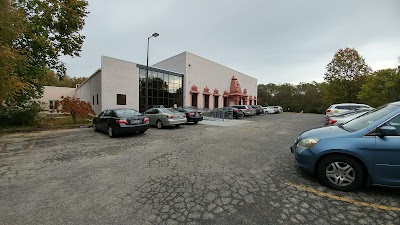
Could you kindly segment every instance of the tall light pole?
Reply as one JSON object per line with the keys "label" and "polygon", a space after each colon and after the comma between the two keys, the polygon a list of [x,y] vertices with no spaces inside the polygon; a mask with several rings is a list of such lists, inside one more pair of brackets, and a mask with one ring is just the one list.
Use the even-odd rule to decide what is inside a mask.
{"label": "tall light pole", "polygon": [[145,109],[143,110],[147,110],[148,108],[148,76],[149,64],[148,66],[149,62],[149,41],[151,37],[156,37],[160,35],[157,33],[153,33],[152,36],[148,37],[147,50],[147,57],[146,72],[145,89]]}

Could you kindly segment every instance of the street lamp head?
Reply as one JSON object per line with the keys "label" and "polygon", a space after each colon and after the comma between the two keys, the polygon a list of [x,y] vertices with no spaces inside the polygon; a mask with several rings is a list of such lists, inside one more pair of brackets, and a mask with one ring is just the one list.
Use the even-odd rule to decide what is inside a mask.
{"label": "street lamp head", "polygon": [[152,36],[155,37],[159,36],[159,34],[157,33],[153,33]]}

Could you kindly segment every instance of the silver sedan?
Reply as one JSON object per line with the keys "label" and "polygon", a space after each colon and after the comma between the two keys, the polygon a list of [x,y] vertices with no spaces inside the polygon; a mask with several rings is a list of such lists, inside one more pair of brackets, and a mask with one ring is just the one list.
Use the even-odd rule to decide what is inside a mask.
{"label": "silver sedan", "polygon": [[182,124],[185,124],[187,121],[186,115],[183,113],[181,113],[176,110],[172,108],[152,108],[148,110],[143,113],[149,118],[149,124],[155,126],[160,129],[165,126],[173,126],[178,127]]}

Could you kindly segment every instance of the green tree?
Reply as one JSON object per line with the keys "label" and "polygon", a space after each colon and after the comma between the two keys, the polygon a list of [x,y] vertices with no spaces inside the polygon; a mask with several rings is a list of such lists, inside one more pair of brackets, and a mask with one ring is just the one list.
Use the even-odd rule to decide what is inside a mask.
{"label": "green tree", "polygon": [[303,112],[312,113],[320,113],[322,112],[321,107],[322,104],[321,91],[319,88],[319,84],[315,82],[311,82],[313,83],[299,83],[301,84],[295,86],[295,92],[293,104],[293,111],[299,111],[303,110]]}
{"label": "green tree", "polygon": [[70,78],[69,76],[65,76],[61,78],[52,70],[48,70],[48,71],[44,77],[41,81],[41,85],[46,86],[68,87],[75,88],[77,84],[81,84],[88,78],[84,77],[76,77]]}
{"label": "green tree", "polygon": [[[16,71],[18,67],[24,65],[25,59],[21,51],[14,48],[14,41],[24,33],[24,27],[22,21],[23,17],[22,13],[13,7],[12,6],[10,0],[0,0],[0,69],[0,103],[2,103],[6,100],[8,96],[14,96],[21,92],[26,91],[28,87],[24,82],[22,77]],[[0,110],[4,105],[0,104]]]}
{"label": "green tree", "polygon": [[[7,93],[8,99],[23,102],[40,96],[42,92],[42,84],[41,80],[47,75],[49,69],[56,69],[58,77],[64,77],[66,74],[65,64],[60,61],[59,57],[63,55],[78,56],[85,37],[79,34],[84,25],[84,18],[87,14],[86,8],[88,4],[86,0],[0,0],[2,5],[10,11],[9,21],[5,24],[17,25],[22,28],[16,30],[12,29],[4,29],[0,30],[1,40],[5,37],[9,37],[8,41],[11,52],[15,53],[15,57],[9,57],[13,59],[20,59],[16,65],[7,70],[6,74],[14,74],[15,79],[22,83],[10,88],[18,91]],[[2,73],[2,79],[10,81],[12,77],[4,77]],[[4,51],[1,51],[0,59],[5,55]],[[26,89],[19,88],[22,84]]]}
{"label": "green tree", "polygon": [[334,56],[330,63],[326,67],[327,71],[325,74],[324,79],[328,86],[327,86],[325,99],[330,101],[330,104],[334,103],[347,102],[357,102],[357,95],[365,81],[366,77],[370,74],[372,70],[366,63],[363,57],[359,55],[357,51],[353,48],[345,48],[337,51]]}
{"label": "green tree", "polygon": [[400,73],[394,69],[385,69],[374,72],[372,75],[368,77],[365,83],[362,87],[357,97],[362,101],[374,107],[377,107],[387,103],[400,100]]}
{"label": "green tree", "polygon": [[264,106],[273,105],[274,103],[274,97],[277,93],[276,87],[278,86],[272,83],[270,83],[265,85],[263,84],[258,85],[258,91],[257,96],[258,102],[259,104]]}

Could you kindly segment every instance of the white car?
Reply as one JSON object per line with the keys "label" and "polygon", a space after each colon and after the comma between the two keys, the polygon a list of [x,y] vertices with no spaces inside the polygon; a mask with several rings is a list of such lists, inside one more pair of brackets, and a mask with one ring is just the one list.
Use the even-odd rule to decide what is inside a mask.
{"label": "white car", "polygon": [[367,110],[371,110],[375,108],[365,104],[351,103],[342,103],[340,104],[334,104],[329,107],[326,111],[326,115],[327,117],[329,116],[342,114],[347,112],[354,111],[358,109]]}
{"label": "white car", "polygon": [[280,106],[271,106],[273,107],[279,112],[277,113],[282,113],[283,112],[283,108]]}
{"label": "white car", "polygon": [[265,113],[270,114],[272,114],[279,113],[278,109],[273,107],[274,106],[266,106],[268,107],[263,107],[263,108],[265,112]]}

